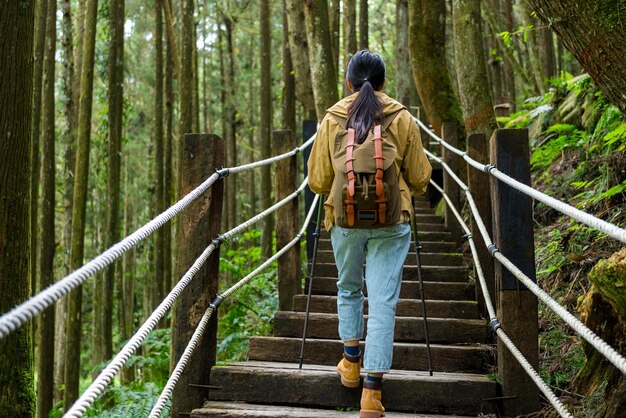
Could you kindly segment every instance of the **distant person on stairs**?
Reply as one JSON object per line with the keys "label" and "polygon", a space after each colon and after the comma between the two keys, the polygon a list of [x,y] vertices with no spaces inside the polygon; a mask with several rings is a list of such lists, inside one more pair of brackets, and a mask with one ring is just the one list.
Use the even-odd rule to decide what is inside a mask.
{"label": "distant person on stairs", "polygon": [[[413,215],[411,196],[424,194],[431,175],[431,167],[424,153],[419,130],[412,116],[403,105],[381,92],[385,82],[385,64],[379,55],[363,49],[356,53],[349,62],[346,75],[347,83],[353,94],[340,101],[328,110],[320,125],[308,163],[309,185],[314,193],[329,195],[325,202],[325,228],[330,231],[333,249],[339,275],[337,307],[339,320],[339,335],[344,344],[344,354],[337,367],[343,386],[355,388],[359,386],[361,361],[367,374],[363,384],[360,416],[364,418],[378,418],[384,415],[384,408],[381,403],[383,374],[389,372],[392,363],[395,311],[400,291],[403,265],[410,245],[410,220]],[[366,261],[365,278],[368,297],[368,321],[363,360],[359,345],[364,333],[363,266]]]}

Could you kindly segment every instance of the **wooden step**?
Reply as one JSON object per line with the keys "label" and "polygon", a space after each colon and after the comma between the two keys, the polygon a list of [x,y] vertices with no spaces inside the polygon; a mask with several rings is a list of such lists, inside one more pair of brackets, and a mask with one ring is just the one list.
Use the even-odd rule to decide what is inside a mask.
{"label": "wooden step", "polygon": [[[465,266],[432,266],[422,265],[422,280],[426,282],[435,281],[450,282],[448,281],[467,282],[468,270]],[[316,263],[315,273],[315,277],[338,277],[337,266],[333,263]],[[406,265],[403,267],[402,280],[418,280],[417,272],[417,265]]]}
{"label": "wooden step", "polygon": [[433,214],[416,212],[416,219],[418,226],[418,233],[419,231],[419,225],[424,224],[443,224],[444,221],[443,217]]}
{"label": "wooden step", "polygon": [[[426,317],[478,319],[480,318],[476,301],[447,300],[426,300]],[[329,295],[312,295],[310,305],[310,312],[329,313],[337,313],[337,297]],[[420,299],[399,299],[396,309],[396,316],[418,317],[422,317],[422,304]],[[306,310],[307,295],[296,295],[294,298],[293,310],[302,312]],[[365,313],[367,313],[368,305],[368,301],[365,297]]]}
{"label": "wooden step", "polygon": [[[204,404],[203,408],[193,410],[191,414],[191,418],[258,418],[346,418],[350,417],[354,418],[357,414],[355,410],[349,411],[341,411],[330,409],[307,408],[283,406],[256,404],[252,404],[241,402],[223,402],[209,401]],[[395,412],[386,412],[385,418],[470,418],[469,416],[463,417],[457,415],[453,416],[449,415],[417,414],[410,414]]]}
{"label": "wooden step", "polygon": [[[436,343],[448,342],[453,343],[487,343],[489,339],[488,326],[487,322],[483,320],[447,318],[428,318],[429,337],[431,342]],[[274,337],[301,337],[303,331],[305,312],[279,311],[274,315]],[[310,313],[307,330],[307,337],[316,338],[338,339],[338,318],[336,314],[320,313]],[[423,318],[396,317],[395,324],[394,341],[403,342],[421,342],[425,340]],[[365,328],[367,328],[367,314],[365,320]]]}
{"label": "wooden step", "polygon": [[[462,254],[456,253],[440,253],[420,252],[420,259],[422,266],[463,266],[463,258]],[[332,250],[322,250],[321,248],[318,252],[316,261],[320,263],[335,263],[334,254]],[[408,252],[405,262],[405,265],[416,265],[417,263],[416,252]]]}
{"label": "wooden step", "polygon": [[[427,242],[453,242],[451,233],[443,230],[443,226],[437,224],[439,230],[430,231],[426,230],[419,230],[418,232],[419,240]],[[322,229],[320,236],[320,240],[329,240],[329,233]]]}
{"label": "wooden step", "polygon": [[[442,282],[424,281],[424,295],[425,299],[434,300],[474,300],[475,287],[466,282]],[[337,278],[317,277],[313,281],[313,289],[312,293],[318,295],[326,295],[331,296],[337,294]],[[409,280],[403,280],[400,292],[400,298],[405,299],[416,299],[420,298],[419,285],[419,281]],[[366,285],[363,293],[367,295]],[[308,291],[308,279],[305,287]]]}
{"label": "wooden step", "polygon": [[[302,370],[298,370],[298,364],[262,362],[248,362],[213,367],[211,375],[211,384],[218,386],[222,389],[209,391],[209,401],[226,401],[235,400],[253,403],[292,405],[314,405],[318,408],[358,408],[361,394],[361,389],[348,389],[341,385],[334,366],[306,365]],[[385,375],[382,401],[386,409],[391,412],[426,413],[476,415],[493,411],[493,407],[488,400],[497,396],[496,383],[485,376],[475,374],[435,373],[433,377],[424,372],[394,370]]]}
{"label": "wooden step", "polygon": [[[487,373],[490,369],[495,353],[492,347],[485,345],[451,345],[431,344],[431,355],[434,372],[456,372],[461,371],[469,373]],[[248,360],[299,363],[302,342],[302,338],[274,337],[251,337]],[[339,340],[316,339],[310,338],[305,340],[304,363],[309,364],[336,365],[341,357],[343,350],[343,343]],[[428,370],[428,354],[425,344],[394,343],[392,368],[400,370]],[[363,342],[360,349],[364,350]]]}
{"label": "wooden step", "polygon": [[[417,226],[419,238],[424,239],[421,234],[425,234],[429,232],[448,233],[443,223],[418,223]],[[330,234],[323,229],[320,236],[324,238],[328,238]]]}
{"label": "wooden step", "polygon": [[[448,253],[456,253],[458,249],[458,245],[454,242],[434,241],[422,241],[420,243],[422,247],[422,253],[435,253],[439,252]],[[330,239],[320,239],[318,246],[318,250],[323,250],[332,251],[332,245]],[[413,241],[411,243],[409,251],[414,252],[415,250]]]}

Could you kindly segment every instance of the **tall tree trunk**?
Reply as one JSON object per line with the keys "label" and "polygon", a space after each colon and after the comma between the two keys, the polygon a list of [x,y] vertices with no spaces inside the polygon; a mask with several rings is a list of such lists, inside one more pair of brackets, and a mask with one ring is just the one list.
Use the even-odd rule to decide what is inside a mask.
{"label": "tall tree trunk", "polygon": [[[95,40],[98,4],[96,0],[87,0],[86,4],[85,27],[85,37],[83,43],[83,58],[81,74],[81,89],[79,109],[78,136],[74,189],[73,195],[72,228],[70,262],[70,268],[74,270],[80,267],[83,262],[84,251],[85,215],[86,209],[90,145],[94,63],[95,57]],[[64,410],[68,410],[77,398],[79,389],[80,355],[81,335],[82,285],[68,295],[67,329],[66,344]]]}
{"label": "tall tree trunk", "polygon": [[368,49],[369,31],[369,25],[368,0],[360,0],[359,3],[359,49]]}
{"label": "tall tree trunk", "polygon": [[287,0],[283,0],[283,41],[282,54],[283,64],[282,69],[283,83],[282,106],[282,115],[283,121],[282,128],[290,130],[295,133],[296,131],[296,114],[295,79],[293,72],[293,65],[290,52],[288,34],[288,22],[285,4]]}
{"label": "tall tree trunk", "polygon": [[484,48],[482,36],[482,26],[480,6],[480,2],[473,0],[453,0],[453,26],[455,49],[455,64],[459,87],[459,95],[467,134],[482,133],[489,139],[497,126],[484,57]]}
{"label": "tall tree trunk", "polygon": [[[122,273],[119,277],[120,281],[119,291],[120,299],[118,306],[120,321],[119,320],[121,341],[128,341],[134,333],[134,316],[135,300],[134,293],[135,271],[135,249],[131,249],[123,255],[122,262]],[[128,236],[134,228],[133,221],[133,216],[132,199],[126,198],[124,201],[124,235]],[[131,384],[135,379],[135,366],[129,366],[123,368],[121,372],[121,379],[124,384]],[[125,173],[124,186],[126,196],[131,196],[131,181],[129,177],[128,153],[125,159],[124,175]]]}
{"label": "tall tree trunk", "polygon": [[199,115],[200,117],[199,94],[199,57],[197,45],[197,28],[194,18],[193,34],[192,32],[193,37],[192,44],[193,45],[192,52],[192,58],[194,71],[193,72],[193,132],[200,133],[200,122]]}
{"label": "tall tree trunk", "polygon": [[[538,43],[536,35],[536,31],[533,30],[527,34],[526,41],[524,45],[527,54],[535,90],[534,89],[535,94],[544,94],[546,85],[543,75],[541,60],[539,53]],[[524,26],[532,25],[533,27],[537,27],[537,19],[532,16],[532,11],[527,2],[523,2],[521,6],[522,8],[521,15]]]}
{"label": "tall tree trunk", "polygon": [[[168,36],[166,44],[165,79],[165,124],[164,165],[163,183],[164,207],[170,207],[173,201],[172,161],[173,149],[173,116],[174,112],[173,107],[175,102],[173,85],[174,73],[174,57],[173,44]],[[164,232],[164,253],[163,257],[164,261],[163,268],[164,272],[165,292],[169,292],[173,286],[172,281],[172,224],[168,222],[161,227]],[[163,6],[163,0],[160,1]]]}
{"label": "tall tree trunk", "polygon": [[412,105],[419,106],[419,102],[416,88],[412,73],[409,51],[409,27],[408,0],[396,0],[396,70],[396,94],[398,100],[403,100],[404,97],[410,97]]}
{"label": "tall tree trunk", "polygon": [[626,54],[626,28],[623,23],[626,12],[626,5],[623,1],[601,0],[590,2],[578,0],[529,0],[528,2],[543,21],[551,23],[553,29],[566,48],[573,54],[606,97],[626,114],[626,98],[623,93],[626,89],[626,68],[623,64],[623,58]]}
{"label": "tall tree trunk", "polygon": [[286,0],[286,9],[288,21],[289,37],[289,46],[294,69],[294,74],[296,81],[296,92],[298,99],[302,104],[305,118],[308,118],[315,109],[315,102],[311,78],[311,74],[309,60],[309,52],[307,35],[305,27],[302,23],[304,22],[304,4],[302,0]]}
{"label": "tall tree trunk", "polygon": [[[78,9],[78,34],[76,51],[74,48],[73,25],[72,21],[71,0],[63,0],[62,7],[63,12],[62,29],[63,36],[62,45],[64,56],[63,62],[64,72],[62,83],[65,125],[63,137],[65,147],[63,179],[64,183],[63,202],[62,257],[66,275],[70,273],[70,257],[72,221],[72,209],[75,163],[75,147],[77,131],[77,111],[78,97],[77,86],[76,68],[81,69],[75,64],[80,57],[82,63],[82,39],[84,8],[84,2],[79,2]],[[64,384],[67,310],[67,297],[63,297],[56,305],[55,332],[55,354],[54,399],[55,403],[62,401]]]}
{"label": "tall tree trunk", "polygon": [[340,0],[329,0],[329,19],[331,40],[331,44],[333,55],[334,62],[337,69],[339,65],[340,23]]}
{"label": "tall tree trunk", "polygon": [[[503,70],[504,78],[504,94],[510,106],[510,111],[515,113],[516,102],[516,98],[515,75],[512,61],[508,54],[504,54]],[[513,10],[513,0],[503,0],[503,12],[504,30],[512,33],[514,29]]]}
{"label": "tall tree trunk", "polygon": [[[163,20],[162,7],[160,2],[155,2],[155,10],[155,97],[155,105],[154,109],[155,115],[155,153],[154,176],[156,183],[156,203],[155,208],[157,213],[162,213],[166,208],[164,193],[164,141],[163,118],[163,33]],[[165,229],[159,228],[156,235],[155,274],[155,281],[157,286],[156,299],[158,304],[163,299],[168,288],[165,284],[164,264],[165,242]]]}
{"label": "tall tree trunk", "polygon": [[315,107],[318,120],[321,120],[325,114],[327,109],[337,102],[339,98],[337,88],[337,74],[332,57],[332,52],[330,40],[330,31],[328,17],[327,2],[323,1],[315,1],[305,4],[304,9],[309,55],[309,61],[311,65],[311,77],[315,101]]}
{"label": "tall tree trunk", "polygon": [[[48,2],[43,91],[43,116],[42,131],[43,135],[42,182],[42,201],[40,277],[39,289],[45,289],[54,282],[53,268],[55,255],[55,126],[55,96],[54,92],[55,70],[56,37],[56,0],[45,0]],[[53,405],[53,395],[54,361],[55,307],[50,307],[43,312],[39,319],[37,341],[38,351],[37,365],[38,417],[47,418]]]}
{"label": "tall tree trunk", "polygon": [[437,134],[442,135],[442,122],[455,122],[459,128],[459,138],[464,138],[462,115],[459,102],[453,90],[450,76],[446,64],[445,41],[445,26],[446,7],[445,0],[426,1],[422,0],[409,0],[409,44],[413,73],[418,91],[427,116]]}
{"label": "tall tree trunk", "polygon": [[[32,117],[34,17],[34,0],[25,1],[2,0],[0,19],[0,57],[0,105],[0,154],[4,157],[0,162],[0,258],[0,312],[5,312],[27,299],[31,292],[30,273],[30,188],[24,185],[30,185],[32,174],[32,134],[31,129]],[[35,404],[31,331],[32,324],[28,323],[0,341],[0,409],[6,417],[32,417],[35,412]]]}
{"label": "tall tree trunk", "polygon": [[[271,156],[272,105],[271,88],[271,47],[270,0],[261,0],[260,5],[260,79],[261,83],[260,94],[260,126],[261,158],[265,159]],[[273,216],[270,215],[265,218],[262,225],[261,244],[262,257],[270,258],[272,252],[273,220]],[[263,166],[261,170],[261,205],[264,210],[270,206],[272,197],[271,166]]]}
{"label": "tall tree trunk", "polygon": [[347,67],[350,60],[354,53],[357,52],[357,37],[356,14],[357,16],[356,7],[356,0],[344,0],[343,5],[343,33],[344,49],[343,64],[344,72],[342,81],[343,91],[343,95],[344,97],[352,93],[348,88],[345,78],[345,73],[347,73]]}
{"label": "tall tree trunk", "polygon": [[557,75],[556,66],[556,61],[554,47],[554,42],[552,29],[548,27],[538,29],[537,34],[537,38],[539,49],[540,60],[542,67],[542,71],[544,78],[549,79]]}
{"label": "tall tree trunk", "polygon": [[[495,33],[484,39],[485,56],[488,70],[489,82],[492,89],[492,95],[495,104],[501,103],[503,100],[503,81],[501,59],[502,55],[501,46]],[[500,5],[500,0],[489,0],[489,2],[482,2],[483,5],[493,10],[497,16],[502,16]],[[502,22],[498,21],[499,25],[500,25],[498,33],[502,31]]]}
{"label": "tall tree trunk", "polygon": [[44,44],[46,32],[48,0],[37,0],[36,11],[34,56],[33,91],[32,136],[32,154],[31,158],[32,162],[31,191],[31,219],[30,223],[31,233],[31,264],[30,268],[31,276],[31,283],[34,291],[38,282],[37,277],[38,268],[37,264],[39,229],[38,230],[39,215],[40,163],[41,152],[40,145],[41,127],[42,87],[44,52]]}
{"label": "tall tree trunk", "polygon": [[179,124],[179,144],[177,152],[177,161],[178,185],[177,189],[180,195],[180,174],[182,170],[181,164],[182,160],[182,143],[185,133],[191,133],[193,129],[193,53],[194,46],[193,44],[194,18],[194,0],[183,0],[181,10],[182,29],[181,32],[181,58],[179,72],[180,77],[179,84],[179,101],[180,105],[179,112],[180,117]]}
{"label": "tall tree trunk", "polygon": [[[238,162],[237,153],[237,116],[235,92],[235,44],[234,28],[235,24],[232,16],[228,16],[226,24],[226,43],[227,45],[225,82],[226,96],[226,114],[225,114],[227,126],[226,133],[226,142],[227,150],[228,166],[232,167],[236,166]],[[237,200],[239,176],[235,174],[226,178],[228,219],[229,230],[237,224]]]}

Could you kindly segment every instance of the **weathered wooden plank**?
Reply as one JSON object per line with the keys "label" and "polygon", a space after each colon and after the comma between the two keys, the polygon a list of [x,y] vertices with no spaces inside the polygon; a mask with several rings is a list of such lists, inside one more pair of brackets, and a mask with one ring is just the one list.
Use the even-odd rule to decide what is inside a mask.
{"label": "weathered wooden plank", "polygon": [[[425,282],[432,282],[436,281],[443,282],[468,282],[468,269],[463,266],[430,266],[422,265],[422,277]],[[316,277],[338,277],[337,269],[334,263],[316,263]],[[405,281],[417,280],[417,265],[405,265],[403,269],[402,278]]]}
{"label": "weathered wooden plank", "polygon": [[[420,252],[421,262],[423,266],[463,266],[464,262],[462,253],[446,253],[442,252],[438,253],[424,252]],[[323,249],[318,249],[317,261],[321,263],[334,263],[335,261],[333,250]],[[405,265],[416,265],[416,253],[412,251],[408,253],[405,261]]]}
{"label": "weathered wooden plank", "polygon": [[[291,405],[314,405],[327,408],[358,408],[361,391],[343,387],[338,379],[335,368],[331,366],[313,366],[307,365],[299,371],[296,364],[257,362],[214,367],[211,381],[222,389],[209,391],[209,400],[239,400],[251,403],[264,403],[274,399],[276,404]],[[486,399],[496,397],[496,383],[483,376],[472,374],[435,373],[432,377],[424,372],[393,371],[385,375],[382,401],[388,411],[421,413],[458,414],[475,415],[494,411],[493,407]]]}
{"label": "weathered wooden plank", "polygon": [[[487,373],[495,360],[495,354],[493,349],[485,345],[451,345],[431,344],[431,353],[434,372],[450,372]],[[299,356],[302,338],[276,337],[254,337],[250,339],[249,360],[284,362],[299,362]],[[343,343],[339,340],[317,339],[312,338],[306,340],[304,355],[305,364],[337,365],[343,351]],[[428,364],[426,348],[425,344],[398,343],[394,343],[392,368],[400,370],[428,370]],[[365,350],[363,342],[360,350]]]}
{"label": "weathered wooden plank", "polygon": [[[359,414],[354,410],[350,411],[341,411],[330,409],[304,408],[272,405],[249,404],[242,402],[221,402],[209,401],[204,404],[203,408],[192,411],[191,418],[224,418],[228,417],[237,418],[243,417],[252,418],[341,418],[354,417]],[[409,414],[397,412],[386,412],[385,417],[388,418],[471,418],[467,416],[463,417],[458,415],[453,416],[449,415],[417,414]]]}
{"label": "weathered wooden plank", "polygon": [[[488,329],[486,321],[478,320],[447,318],[428,318],[430,342],[468,343],[487,342],[488,334]],[[278,311],[274,318],[274,337],[302,337],[305,313],[288,311],[290,312]],[[310,313],[307,329],[307,337],[338,339],[338,319],[336,314]],[[395,324],[394,340],[400,342],[405,341],[409,342],[424,341],[424,331],[422,318],[396,317]],[[365,315],[365,328],[367,328],[367,315]]]}
{"label": "weathered wooden plank", "polygon": [[[474,286],[467,282],[440,282],[424,281],[424,293],[426,299],[437,300],[474,300]],[[320,277],[316,277],[313,282],[313,294],[326,295],[337,295],[336,278]],[[405,299],[413,299],[419,297],[419,282],[412,280],[403,280],[400,292],[400,298]],[[365,286],[364,292],[367,296],[367,290]]]}
{"label": "weathered wooden plank", "polygon": [[[479,313],[476,301],[444,300],[427,300],[426,305],[427,317],[478,319]],[[314,295],[311,297],[310,312],[331,313],[337,313],[337,297],[333,295]],[[396,309],[396,316],[403,316],[422,317],[421,299],[399,299]],[[294,297],[293,311],[305,311],[307,295],[298,295]],[[365,314],[368,310],[368,301],[366,297],[365,302]]]}
{"label": "weathered wooden plank", "polygon": [[[427,253],[437,253],[435,252],[453,253],[460,252],[457,244],[453,242],[448,242],[442,241],[438,242],[430,241],[420,241],[422,248],[422,252]],[[318,249],[331,251],[332,249],[331,241],[328,239],[320,239],[319,245]],[[412,241],[409,251],[413,252],[415,251],[413,242]]]}

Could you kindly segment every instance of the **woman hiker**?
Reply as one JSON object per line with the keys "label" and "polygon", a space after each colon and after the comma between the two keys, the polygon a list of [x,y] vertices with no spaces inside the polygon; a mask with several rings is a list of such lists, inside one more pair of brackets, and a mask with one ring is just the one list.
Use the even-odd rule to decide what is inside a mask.
{"label": "woman hiker", "polygon": [[[339,335],[344,344],[344,354],[337,367],[343,385],[352,388],[360,386],[361,362],[367,374],[363,382],[360,418],[378,418],[384,415],[384,408],[381,402],[383,374],[389,372],[392,363],[395,311],[400,291],[403,265],[410,245],[410,220],[414,214],[410,196],[424,194],[431,175],[431,167],[424,153],[418,128],[412,116],[403,105],[381,92],[385,82],[385,64],[379,55],[363,49],[356,53],[349,62],[346,77],[348,86],[353,93],[330,108],[321,122],[308,163],[309,185],[313,192],[326,195],[324,227],[329,230],[338,271],[338,291],[337,306],[339,321]],[[363,266],[366,261],[365,276],[368,298],[368,319],[364,353],[360,352],[359,343],[364,334]]]}

